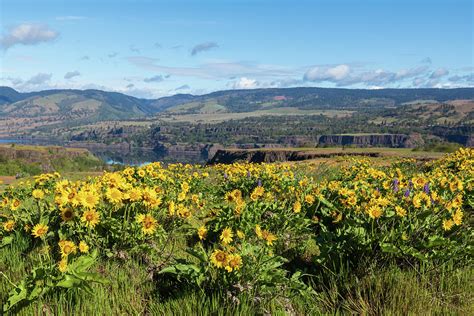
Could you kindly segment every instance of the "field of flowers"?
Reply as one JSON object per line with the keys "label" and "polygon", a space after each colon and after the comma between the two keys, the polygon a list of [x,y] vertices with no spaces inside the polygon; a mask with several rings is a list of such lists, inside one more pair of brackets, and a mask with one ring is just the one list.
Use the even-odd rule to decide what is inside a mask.
{"label": "field of flowers", "polygon": [[1,295],[4,312],[15,312],[39,299],[78,290],[93,294],[97,287],[107,287],[112,280],[100,268],[100,262],[133,260],[153,284],[159,299],[187,291],[206,293],[225,293],[227,303],[236,305],[248,297],[254,305],[269,299],[284,305],[295,296],[310,298],[326,286],[331,275],[338,275],[342,270],[354,274],[391,265],[418,272],[421,266],[436,268],[449,265],[453,270],[472,266],[473,248],[472,211],[474,203],[474,149],[461,149],[442,159],[424,163],[403,159],[386,166],[374,166],[369,159],[352,159],[348,163],[321,176],[319,169],[310,163],[288,164],[238,164],[209,167],[175,164],[166,166],[156,163],[77,181],[69,181],[57,173],[39,175],[32,181],[8,188],[0,194],[0,254],[13,246],[21,249],[18,261],[28,261],[28,270],[22,279],[12,278],[6,258],[0,266],[0,277],[8,281],[9,292]]}

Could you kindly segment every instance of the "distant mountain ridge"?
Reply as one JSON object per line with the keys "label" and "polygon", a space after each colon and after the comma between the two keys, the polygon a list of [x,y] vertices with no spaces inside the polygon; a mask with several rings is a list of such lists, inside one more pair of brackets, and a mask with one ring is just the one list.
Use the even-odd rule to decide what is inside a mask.
{"label": "distant mountain ridge", "polygon": [[98,90],[77,90],[61,89],[22,93],[8,87],[0,87],[0,117],[30,118],[44,116],[53,121],[83,122],[95,122],[99,121],[128,119],[144,117],[167,111],[175,113],[249,112],[278,107],[288,107],[306,110],[315,109],[352,109],[359,110],[365,108],[392,108],[404,103],[430,101],[442,102],[451,100],[466,99],[470,100],[474,99],[474,88],[440,89],[384,89],[376,90],[302,87],[298,88],[278,88],[218,91],[203,95],[180,94],[156,99],[143,99],[116,92],[110,92]]}

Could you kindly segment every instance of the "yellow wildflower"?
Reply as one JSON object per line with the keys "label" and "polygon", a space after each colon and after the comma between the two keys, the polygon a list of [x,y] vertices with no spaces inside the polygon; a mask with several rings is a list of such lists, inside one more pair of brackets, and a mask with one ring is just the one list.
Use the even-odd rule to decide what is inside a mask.
{"label": "yellow wildflower", "polygon": [[45,194],[44,191],[43,191],[39,189],[34,189],[32,192],[32,196],[36,199],[43,199]]}
{"label": "yellow wildflower", "polygon": [[66,240],[60,240],[58,244],[60,249],[61,255],[62,257],[66,257],[70,254],[72,253],[76,253],[77,248],[74,242]]}
{"label": "yellow wildflower", "polygon": [[88,253],[89,251],[89,247],[87,243],[83,241],[80,241],[79,246],[79,251],[82,253]]}
{"label": "yellow wildflower", "polygon": [[217,250],[217,248],[211,255],[210,259],[212,264],[219,268],[222,268],[226,266],[228,261],[228,257],[227,253],[221,250]]}
{"label": "yellow wildflower", "polygon": [[13,230],[15,226],[15,221],[13,220],[9,220],[3,224],[3,227],[5,231],[9,232]]}
{"label": "yellow wildflower", "polygon": [[48,230],[48,226],[44,224],[40,223],[40,224],[35,225],[32,230],[32,235],[37,238],[41,238],[45,236],[47,234]]}
{"label": "yellow wildflower", "polygon": [[452,219],[446,220],[447,219],[443,220],[443,228],[446,232],[447,231],[451,230],[455,223],[454,222]]}
{"label": "yellow wildflower", "polygon": [[302,207],[300,202],[298,201],[296,201],[293,205],[293,209],[294,213],[299,213],[301,211],[301,207]]}
{"label": "yellow wildflower", "polygon": [[397,215],[401,217],[402,217],[406,216],[407,212],[405,209],[399,206],[397,206],[395,207],[396,213]]}
{"label": "yellow wildflower", "polygon": [[200,240],[204,240],[206,238],[208,230],[207,229],[205,226],[201,226],[198,230],[198,235],[200,239]]}
{"label": "yellow wildflower", "polygon": [[224,245],[226,245],[232,242],[233,238],[233,233],[231,229],[229,228],[225,228],[222,232],[220,236],[220,239]]}
{"label": "yellow wildflower", "polygon": [[90,209],[92,210],[86,210],[81,218],[81,219],[85,224],[88,227],[94,228],[100,221],[100,215],[96,210]]}

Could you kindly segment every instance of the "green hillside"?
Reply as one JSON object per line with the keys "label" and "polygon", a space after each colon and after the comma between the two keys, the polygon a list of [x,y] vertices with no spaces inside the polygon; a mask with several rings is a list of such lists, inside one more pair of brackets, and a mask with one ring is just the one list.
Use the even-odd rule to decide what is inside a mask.
{"label": "green hillside", "polygon": [[461,122],[468,123],[472,118],[472,100],[474,100],[474,88],[444,89],[389,89],[375,90],[302,87],[298,88],[235,90],[219,91],[204,95],[196,96],[188,94],[181,94],[155,99],[141,99],[120,93],[97,90],[49,90],[36,92],[20,93],[9,87],[0,87],[0,122],[4,127],[0,129],[0,135],[8,135],[19,132],[29,132],[33,130],[43,130],[58,127],[71,127],[106,121],[148,119],[152,116],[159,115],[164,119],[169,118],[176,122],[189,120],[206,122],[221,116],[223,120],[266,115],[323,114],[334,112],[344,117],[349,113],[371,113],[369,121],[389,123],[394,119],[398,120],[406,116],[418,118],[421,112],[424,121],[434,124],[455,124]]}

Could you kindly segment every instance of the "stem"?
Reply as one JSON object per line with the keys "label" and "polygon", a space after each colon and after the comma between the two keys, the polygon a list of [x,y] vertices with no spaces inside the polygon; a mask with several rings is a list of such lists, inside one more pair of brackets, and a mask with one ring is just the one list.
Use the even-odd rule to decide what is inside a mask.
{"label": "stem", "polygon": [[3,277],[5,277],[6,280],[12,285],[16,288],[17,286],[4,274],[1,270],[0,273]]}

